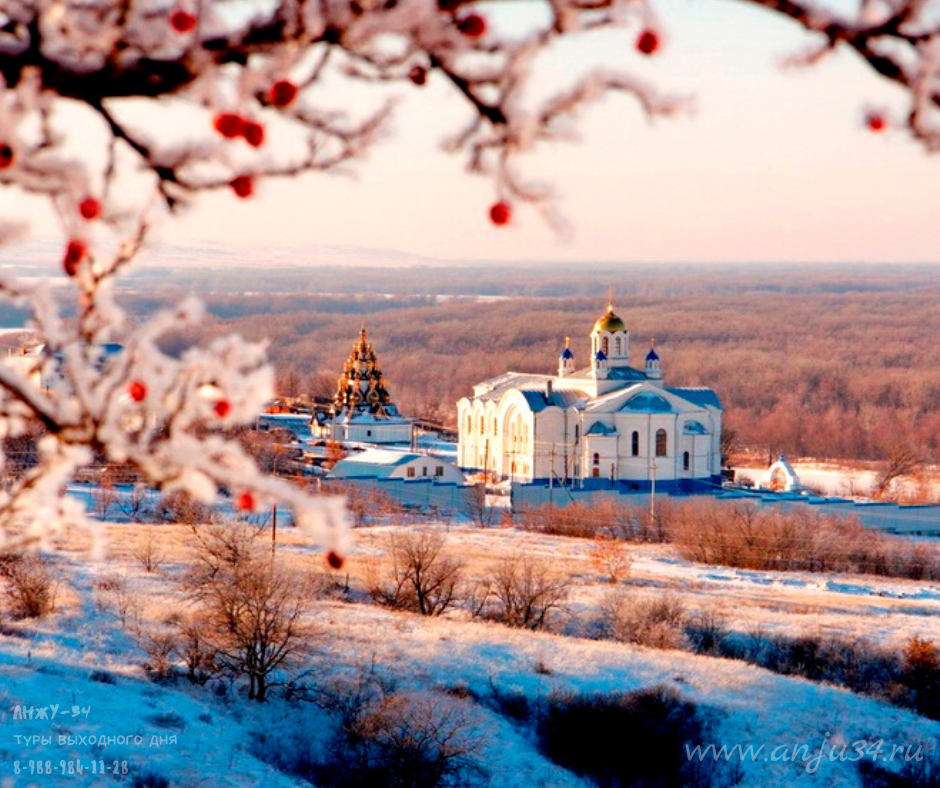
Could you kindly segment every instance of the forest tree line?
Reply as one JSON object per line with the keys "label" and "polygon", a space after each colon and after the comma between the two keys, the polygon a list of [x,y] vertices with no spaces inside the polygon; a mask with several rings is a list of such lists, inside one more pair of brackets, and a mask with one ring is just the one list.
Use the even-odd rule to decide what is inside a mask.
{"label": "forest tree line", "polygon": [[[672,271],[643,267],[588,272],[591,280],[604,276],[616,288],[615,305],[631,332],[631,362],[640,368],[652,338],[661,357],[668,385],[710,387],[718,391],[726,410],[726,426],[736,432],[738,447],[761,453],[852,459],[885,459],[902,448],[914,450],[928,461],[940,460],[940,314],[935,307],[940,289],[940,273],[928,267],[752,268],[710,267]],[[569,335],[578,366],[588,366],[588,332],[606,305],[606,287],[591,297],[526,297],[522,279],[538,278],[538,271],[504,277],[508,296],[456,296],[415,292],[414,270],[384,271],[383,287],[401,286],[401,294],[336,294],[328,284],[308,272],[307,288],[317,292],[232,294],[206,293],[210,318],[199,327],[174,336],[171,351],[234,330],[251,339],[267,338],[283,395],[329,396],[360,328],[365,323],[395,399],[406,414],[454,422],[456,400],[471,393],[472,384],[507,371],[554,373],[565,336]],[[175,296],[172,286],[127,298],[141,312]],[[463,281],[466,271],[441,269],[440,289]],[[555,268],[548,267],[545,281],[554,282]],[[479,291],[493,290],[480,278]]]}

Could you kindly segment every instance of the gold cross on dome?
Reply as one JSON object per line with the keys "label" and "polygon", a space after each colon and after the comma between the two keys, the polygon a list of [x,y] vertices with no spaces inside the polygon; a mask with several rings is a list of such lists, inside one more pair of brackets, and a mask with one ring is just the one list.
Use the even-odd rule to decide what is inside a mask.
{"label": "gold cross on dome", "polygon": [[608,292],[608,307],[611,312],[613,308],[614,292],[614,287],[609,285]]}

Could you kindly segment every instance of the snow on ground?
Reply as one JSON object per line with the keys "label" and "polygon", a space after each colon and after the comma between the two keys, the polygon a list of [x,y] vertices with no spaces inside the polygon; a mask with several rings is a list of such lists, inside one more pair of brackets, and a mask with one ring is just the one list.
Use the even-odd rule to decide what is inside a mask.
{"label": "snow on ground", "polygon": [[[644,596],[670,593],[682,599],[691,610],[713,609],[726,614],[726,626],[733,631],[861,637],[898,648],[910,636],[936,638],[940,627],[940,582],[924,582],[871,576],[828,573],[757,571],[705,565],[683,560],[674,547],[666,545],[631,545],[632,568],[622,586]],[[485,574],[494,561],[521,550],[549,560],[574,575],[575,588],[571,605],[579,614],[596,614],[601,602],[612,590],[589,560],[594,546],[593,541],[502,529],[483,530],[462,526],[450,526],[447,532],[472,573]],[[357,550],[366,555],[380,555],[393,528],[357,529]]]}
{"label": "snow on ground", "polygon": [[[151,768],[161,775],[173,777],[179,786],[270,786],[280,788],[297,784],[246,753],[246,731],[230,712],[206,694],[161,686],[149,681],[140,665],[144,658],[130,635],[119,627],[114,615],[98,610],[93,600],[92,581],[100,573],[114,568],[71,559],[63,569],[74,598],[62,614],[40,622],[22,622],[0,637],[0,755],[2,788],[60,785],[81,786],[111,786],[122,777],[125,763],[129,772]],[[48,708],[45,719],[17,719],[16,707]],[[145,594],[165,582],[155,577],[143,581],[139,590]],[[53,769],[52,775],[31,775],[30,761],[34,770],[41,763]],[[69,764],[83,769],[83,775],[69,773]]]}
{"label": "snow on ground", "polygon": [[[708,744],[765,747],[755,761],[742,763],[743,786],[860,786],[855,764],[823,761],[816,772],[806,768],[823,743],[885,740],[886,750],[940,737],[940,725],[879,701],[799,679],[778,676],[741,662],[521,630],[455,617],[428,619],[365,605],[320,600],[313,611],[321,632],[310,665],[314,676],[373,663],[402,690],[436,688],[485,697],[493,693],[521,693],[534,702],[560,692],[623,692],[665,683],[704,708],[713,724]],[[105,564],[88,563],[79,552],[66,553],[61,611],[46,620],[9,625],[0,636],[0,762],[0,788],[40,785],[110,786],[112,775],[87,775],[91,760],[151,766],[180,786],[297,786],[248,754],[253,733],[277,722],[277,703],[262,709],[239,698],[216,698],[209,690],[151,683],[141,667],[146,657],[113,613],[95,606],[94,580],[113,572],[126,573],[138,593],[145,627],[181,607],[172,579],[185,566],[189,533],[183,526],[155,526],[167,559],[160,573],[146,574],[135,559],[146,526],[109,524],[111,555]],[[690,564],[666,546],[634,546],[632,576],[621,587],[637,594],[677,593],[692,608],[724,604],[731,628],[746,631],[759,625],[778,631],[826,631],[852,633],[891,642],[915,633],[936,638],[940,585],[869,577],[744,571]],[[497,558],[522,551],[545,558],[574,577],[573,612],[588,617],[611,590],[590,563],[591,541],[513,531],[441,525],[472,573],[484,574]],[[589,784],[546,760],[535,748],[530,731],[481,705],[476,714],[486,742],[483,760],[498,788],[586,788]],[[394,527],[357,529],[357,549],[347,565],[354,586],[371,563],[381,558]],[[292,528],[278,530],[278,553],[296,566],[322,568],[322,554]],[[82,761],[87,774],[64,779],[12,775],[12,763],[32,761]],[[88,744],[58,745],[58,736],[143,736],[143,744],[109,743],[97,750]],[[61,706],[55,720],[13,720],[15,705]],[[780,748],[805,745],[805,758],[782,760]],[[177,743],[151,747],[152,736],[173,736]],[[63,716],[74,705],[89,709],[87,717]],[[91,680],[94,671],[113,677],[114,684]],[[56,744],[38,739],[23,743],[25,737],[52,736]]]}
{"label": "snow on ground", "polygon": [[[663,651],[508,629],[498,625],[439,619],[420,619],[371,607],[334,603],[324,606],[325,625],[342,636],[326,658],[330,662],[355,660],[368,653],[387,673],[416,686],[461,687],[484,697],[495,687],[501,692],[522,693],[532,701],[565,691],[592,693],[626,692],[655,685],[673,686],[682,696],[708,708],[716,721],[714,740],[700,744],[764,746],[763,754],[756,762],[743,764],[743,786],[859,786],[859,781],[852,765],[824,762],[811,774],[802,760],[771,762],[771,755],[777,747],[805,745],[814,755],[827,737],[836,741],[883,740],[889,752],[894,745],[911,745],[940,736],[940,725],[883,703],[831,687],[776,675],[742,663],[698,656],[676,651]],[[516,763],[516,748],[502,748],[487,758],[503,788],[525,788],[538,783],[536,774]],[[577,785],[551,777],[541,785]]]}

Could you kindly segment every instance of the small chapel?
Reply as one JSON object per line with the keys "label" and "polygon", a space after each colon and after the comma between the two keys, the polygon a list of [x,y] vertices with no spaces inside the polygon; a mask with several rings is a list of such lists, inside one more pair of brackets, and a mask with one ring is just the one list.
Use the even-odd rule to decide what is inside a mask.
{"label": "small chapel", "polygon": [[412,435],[412,421],[401,416],[389,393],[374,348],[363,325],[358,341],[354,343],[337,383],[337,389],[329,416],[328,429],[330,439],[342,442],[358,442],[384,444],[391,443],[409,443]]}
{"label": "small chapel", "polygon": [[556,374],[506,373],[474,385],[473,395],[458,401],[458,463],[464,471],[485,471],[493,478],[528,483],[572,484],[584,488],[647,492],[652,488],[664,492],[700,492],[720,487],[722,405],[712,389],[672,387],[665,382],[663,360],[652,344],[640,366],[631,366],[630,333],[623,319],[615,313],[612,298],[605,313],[597,319],[589,336],[588,364],[580,367],[567,337],[560,353]]}

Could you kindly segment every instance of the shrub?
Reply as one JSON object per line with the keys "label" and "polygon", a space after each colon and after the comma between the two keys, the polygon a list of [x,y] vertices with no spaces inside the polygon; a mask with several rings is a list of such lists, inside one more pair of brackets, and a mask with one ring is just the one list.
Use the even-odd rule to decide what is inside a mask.
{"label": "shrub", "polygon": [[722,610],[714,608],[706,608],[697,611],[689,616],[686,620],[685,634],[690,648],[697,653],[704,654],[721,654],[728,636],[727,625],[727,617]]}
{"label": "shrub", "polygon": [[147,635],[144,644],[144,649],[148,656],[148,662],[146,666],[152,677],[158,681],[165,681],[171,678],[173,671],[173,657],[177,651],[177,646],[175,634],[169,631],[158,631]]}
{"label": "shrub", "polygon": [[591,780],[602,788],[618,788],[637,785],[682,786],[689,784],[690,763],[686,756],[684,744],[702,742],[703,723],[694,705],[681,699],[674,690],[660,686],[625,694],[575,696],[561,695],[550,698],[536,728],[539,747],[545,756],[561,766]]}
{"label": "shrub", "polygon": [[170,780],[152,767],[145,767],[131,777],[131,788],[169,788],[170,784]]}
{"label": "shrub", "polygon": [[919,713],[936,719],[940,718],[940,652],[933,642],[922,638],[912,637],[907,640],[903,654],[902,682],[909,688],[913,696],[912,705]]}
{"label": "shrub", "polygon": [[364,707],[354,720],[340,728],[333,746],[329,747],[330,758],[317,769],[317,784],[339,788],[366,786],[373,788],[457,788],[485,783],[485,773],[478,761],[482,738],[465,702],[439,694],[384,695]]}
{"label": "shrub", "polygon": [[604,603],[602,613],[604,627],[609,636],[620,641],[661,649],[685,647],[686,610],[679,597],[665,596],[648,599],[637,599],[627,593],[620,592],[611,595]]}
{"label": "shrub", "polygon": [[591,552],[591,560],[594,567],[612,583],[617,583],[622,579],[628,576],[632,561],[629,549],[624,542],[608,538],[598,538]]}
{"label": "shrub", "polygon": [[197,500],[187,493],[181,490],[165,493],[157,506],[157,516],[160,521],[171,523],[177,523],[191,525],[195,525],[209,522],[212,517],[212,508]]}
{"label": "shrub", "polygon": [[4,594],[7,608],[15,618],[39,618],[54,611],[59,584],[59,580],[50,560],[42,556],[30,554],[18,554],[4,557],[0,567],[0,575],[4,582]]}
{"label": "shrub", "polygon": [[555,572],[547,562],[522,554],[518,554],[501,560],[484,592],[478,592],[482,615],[515,627],[537,630],[549,625],[551,616],[561,610],[569,595],[571,584],[570,577]]}

